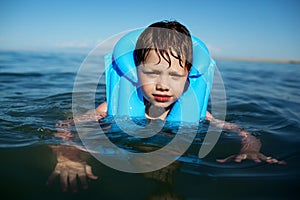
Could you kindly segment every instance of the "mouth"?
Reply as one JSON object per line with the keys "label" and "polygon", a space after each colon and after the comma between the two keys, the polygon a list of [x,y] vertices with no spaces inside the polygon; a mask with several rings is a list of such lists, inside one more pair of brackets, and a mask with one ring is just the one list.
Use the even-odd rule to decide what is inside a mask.
{"label": "mouth", "polygon": [[159,102],[168,102],[171,98],[171,96],[167,95],[163,95],[155,94],[153,95],[155,100]]}

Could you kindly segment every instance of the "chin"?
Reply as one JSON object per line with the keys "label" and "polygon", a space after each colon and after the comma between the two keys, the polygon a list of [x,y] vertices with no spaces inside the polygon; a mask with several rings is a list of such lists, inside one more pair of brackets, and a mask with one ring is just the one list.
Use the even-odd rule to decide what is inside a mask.
{"label": "chin", "polygon": [[170,107],[170,105],[171,105],[175,102],[160,102],[154,101],[156,102],[152,102],[152,106],[153,104],[154,106],[163,108],[168,109],[166,108]]}

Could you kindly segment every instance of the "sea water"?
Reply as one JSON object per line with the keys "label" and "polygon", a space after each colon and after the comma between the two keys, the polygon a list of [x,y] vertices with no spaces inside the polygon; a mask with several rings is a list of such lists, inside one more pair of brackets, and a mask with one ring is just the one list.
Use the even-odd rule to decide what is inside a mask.
{"label": "sea water", "polygon": [[[161,198],[178,199],[227,198],[273,198],[286,199],[296,197],[299,187],[300,145],[300,64],[293,63],[227,61],[217,60],[218,68],[222,76],[226,91],[227,109],[226,120],[245,128],[262,142],[261,153],[285,161],[286,165],[269,164],[250,161],[245,161],[241,163],[217,163],[216,159],[239,153],[241,139],[234,132],[223,131],[217,143],[211,152],[201,160],[196,156],[205,135],[205,129],[199,132],[189,152],[173,164],[175,170],[163,170],[148,174],[140,174],[121,172],[104,165],[90,154],[84,153],[85,159],[92,167],[93,172],[100,178],[95,181],[89,181],[89,187],[86,191],[81,189],[75,194],[61,191],[59,179],[54,182],[52,186],[46,186],[46,181],[56,165],[55,156],[49,147],[50,144],[63,145],[64,141],[54,136],[57,121],[72,118],[72,96],[73,86],[78,70],[87,55],[81,54],[1,51],[0,56],[0,156],[1,190],[3,195],[13,199],[157,199]],[[114,130],[115,142],[132,149],[137,144],[162,146],[172,139],[167,135],[175,130],[170,129],[164,129],[165,135],[158,137],[146,143],[139,140],[133,140],[129,143],[123,139],[122,131]],[[105,90],[100,88],[96,95],[96,104],[105,101]],[[76,140],[75,144],[80,144],[80,140]],[[108,122],[113,125],[114,121]]]}

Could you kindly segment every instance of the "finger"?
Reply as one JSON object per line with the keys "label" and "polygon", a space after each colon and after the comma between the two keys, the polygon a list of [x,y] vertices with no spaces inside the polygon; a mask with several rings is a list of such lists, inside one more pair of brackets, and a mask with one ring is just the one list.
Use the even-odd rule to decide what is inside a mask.
{"label": "finger", "polygon": [[259,159],[263,161],[265,161],[269,158],[270,158],[272,157],[268,157],[260,153],[258,156]]}
{"label": "finger", "polygon": [[78,191],[77,182],[76,178],[77,178],[76,174],[72,173],[70,173],[69,176],[69,180],[70,186],[73,192],[77,192]]}
{"label": "finger", "polygon": [[56,128],[63,128],[68,127],[68,124],[63,121],[58,121],[55,125]]}
{"label": "finger", "polygon": [[83,189],[87,189],[88,187],[87,179],[85,175],[86,174],[82,174],[78,175],[81,182],[82,187]]}
{"label": "finger", "polygon": [[95,180],[99,178],[93,174],[91,168],[91,166],[87,165],[86,166],[86,173],[89,178]]}
{"label": "finger", "polygon": [[255,154],[250,154],[250,156],[249,154],[247,158],[254,161],[254,162],[259,163],[261,162],[261,158],[260,160],[259,155]]}
{"label": "finger", "polygon": [[284,161],[278,161],[278,164],[284,165],[288,164]]}
{"label": "finger", "polygon": [[260,160],[261,158],[261,160],[269,163],[268,160],[272,158],[270,157],[268,157],[260,153],[258,156]]}
{"label": "finger", "polygon": [[280,162],[276,159],[271,157],[267,157],[267,158],[266,162],[271,163],[277,163]]}
{"label": "finger", "polygon": [[68,122],[69,127],[70,126],[74,126],[75,124],[73,119],[69,119]]}
{"label": "finger", "polygon": [[265,161],[272,164],[274,163],[278,163],[278,160],[270,157],[270,158]]}
{"label": "finger", "polygon": [[272,164],[272,163],[276,163],[279,161],[271,157],[266,157],[265,155],[264,159],[266,162]]}
{"label": "finger", "polygon": [[58,138],[60,138],[64,140],[68,140],[66,139],[70,138],[61,133],[55,133],[54,136]]}
{"label": "finger", "polygon": [[262,161],[258,158],[252,160],[254,160],[254,162],[259,163]]}
{"label": "finger", "polygon": [[243,160],[247,159],[247,154],[241,154],[237,156],[236,155],[235,162],[241,162]]}
{"label": "finger", "polygon": [[288,164],[284,161],[280,161],[271,157],[266,157],[266,162],[267,162],[271,164],[275,163],[283,165]]}
{"label": "finger", "polygon": [[61,127],[62,121],[61,120],[57,121],[57,123],[55,125],[55,127]]}
{"label": "finger", "polygon": [[276,159],[272,158],[265,161],[271,164],[275,164],[273,163],[277,164],[275,163],[283,165],[288,164],[284,161],[280,161]]}
{"label": "finger", "polygon": [[235,158],[235,155],[231,155],[233,156],[230,156],[224,159],[216,159],[217,162],[223,163],[228,162],[234,159],[232,158]]}
{"label": "finger", "polygon": [[61,187],[63,191],[67,191],[68,187],[68,175],[67,171],[62,171],[60,175],[60,177]]}
{"label": "finger", "polygon": [[61,121],[60,125],[64,127],[67,127],[72,125],[73,124],[73,120],[72,119],[69,119]]}
{"label": "finger", "polygon": [[54,171],[49,177],[46,183],[49,187],[50,184],[51,186],[52,184],[53,183],[55,179],[59,174],[58,172]]}

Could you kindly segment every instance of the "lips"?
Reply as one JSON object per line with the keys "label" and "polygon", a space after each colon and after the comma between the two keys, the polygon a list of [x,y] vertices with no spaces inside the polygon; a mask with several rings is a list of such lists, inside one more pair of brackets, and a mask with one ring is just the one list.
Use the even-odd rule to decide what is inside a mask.
{"label": "lips", "polygon": [[153,95],[155,100],[159,102],[166,102],[170,100],[171,98],[171,96],[167,95],[163,95],[155,94]]}

